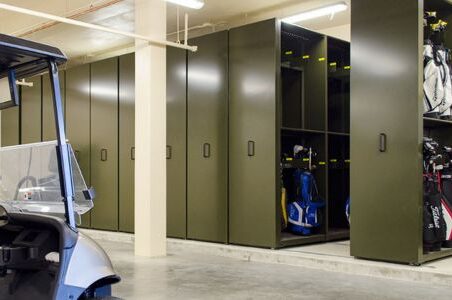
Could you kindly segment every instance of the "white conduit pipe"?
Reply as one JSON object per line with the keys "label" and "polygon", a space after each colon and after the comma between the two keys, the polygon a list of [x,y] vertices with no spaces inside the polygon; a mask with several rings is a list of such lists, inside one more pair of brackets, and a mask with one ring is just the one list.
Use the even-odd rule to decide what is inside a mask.
{"label": "white conduit pipe", "polygon": [[0,3],[0,9],[2,9],[14,12],[42,18],[51,20],[63,23],[77,26],[111,33],[126,36],[132,38],[146,41],[152,44],[167,46],[189,50],[193,52],[197,52],[197,46],[190,46],[187,44],[180,44],[172,42],[166,41],[161,41],[152,39],[146,36],[136,34],[124,31],[112,29],[107,27],[97,25],[70,19],[49,14],[31,10],[14,6],[8,5],[9,4]]}

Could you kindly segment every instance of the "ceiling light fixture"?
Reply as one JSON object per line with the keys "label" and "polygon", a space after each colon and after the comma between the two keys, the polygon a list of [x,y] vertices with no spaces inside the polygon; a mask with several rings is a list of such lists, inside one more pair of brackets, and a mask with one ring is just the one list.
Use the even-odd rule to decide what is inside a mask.
{"label": "ceiling light fixture", "polygon": [[348,6],[345,2],[341,2],[319,8],[303,12],[296,15],[292,16],[282,19],[283,22],[290,23],[298,23],[302,21],[308,20],[324,16],[333,15],[336,13],[341,12],[347,10]]}
{"label": "ceiling light fixture", "polygon": [[194,9],[201,9],[204,5],[205,4],[203,0],[165,0],[168,2],[179,5]]}

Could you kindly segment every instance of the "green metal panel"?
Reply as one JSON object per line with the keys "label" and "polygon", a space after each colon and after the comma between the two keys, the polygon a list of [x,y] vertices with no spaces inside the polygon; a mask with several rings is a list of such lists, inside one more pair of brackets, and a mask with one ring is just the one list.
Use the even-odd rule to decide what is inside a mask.
{"label": "green metal panel", "polygon": [[14,145],[18,145],[20,143],[19,124],[19,107],[14,107],[1,111],[1,143],[2,147]]}
{"label": "green metal panel", "polygon": [[118,230],[118,58],[113,58],[91,64],[91,183],[96,190],[96,196],[95,205],[91,215],[91,226],[97,229],[114,230]]}
{"label": "green metal panel", "polygon": [[[398,1],[385,0],[379,1],[369,0],[353,1],[352,10],[352,34],[351,109],[351,195],[352,201],[351,220],[351,252],[353,256],[372,259],[411,263],[418,262],[422,254],[422,134],[422,47],[423,1],[402,0]],[[379,152],[379,139],[381,133],[387,134],[387,152]]]}
{"label": "green metal panel", "polygon": [[219,242],[227,242],[228,190],[228,32],[224,31],[194,39],[190,42],[200,47],[197,53],[188,52],[187,68],[188,90],[187,96],[188,106],[188,170],[187,185],[188,189],[187,200],[187,238]]}
{"label": "green metal panel", "polygon": [[119,57],[119,231],[134,232],[134,161],[135,125],[135,55],[134,53]]}
{"label": "green metal panel", "polygon": [[41,123],[42,117],[41,113],[42,105],[42,93],[41,76],[35,76],[35,77],[27,79],[27,81],[33,83],[33,87],[22,86],[21,91],[21,104],[20,108],[21,120],[21,143],[24,144],[38,142],[40,142],[42,138],[41,133]]}
{"label": "green metal panel", "polygon": [[[68,139],[74,150],[78,162],[87,185],[91,185],[90,162],[90,65],[86,64],[66,70],[66,126]],[[82,227],[91,227],[91,213],[87,213],[82,218]],[[95,203],[97,204],[97,198]]]}
{"label": "green metal panel", "polygon": [[327,94],[326,96],[327,82],[326,78],[327,76],[327,39],[319,35],[308,45],[310,46],[309,53],[312,58],[310,62],[305,65],[305,80],[304,84],[305,88],[305,129],[322,130],[326,130],[326,123],[325,119],[326,113],[326,108]]}
{"label": "green metal panel", "polygon": [[186,115],[187,111],[186,104],[186,51],[184,50],[168,47],[167,50],[167,235],[171,237],[186,238],[186,216],[187,212],[186,193],[186,164],[187,130],[186,125],[187,119]]}
{"label": "green metal panel", "polygon": [[[53,97],[51,87],[50,79],[48,73],[42,77],[42,135],[43,141],[55,140],[56,138],[55,121],[53,103]],[[60,70],[59,75],[60,87],[62,98],[63,107],[65,104],[65,72]]]}
{"label": "green metal panel", "polygon": [[[229,146],[230,154],[229,239],[230,243],[265,247],[276,247],[278,243],[279,219],[277,215],[277,174],[279,134],[276,130],[279,121],[277,117],[279,92],[277,86],[279,75],[279,24],[274,19],[233,29],[229,32],[229,60],[230,114],[229,118],[230,142]],[[254,143],[254,157],[251,149]]]}

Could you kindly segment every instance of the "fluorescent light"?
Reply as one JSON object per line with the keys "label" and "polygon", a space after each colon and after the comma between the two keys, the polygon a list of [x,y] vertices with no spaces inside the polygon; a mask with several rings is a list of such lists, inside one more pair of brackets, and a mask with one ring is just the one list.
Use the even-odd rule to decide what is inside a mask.
{"label": "fluorescent light", "polygon": [[288,23],[295,23],[320,17],[330,15],[332,15],[339,12],[345,11],[348,7],[346,3],[342,2],[341,2],[339,3],[338,3],[319,8],[311,10],[292,16],[283,19],[282,21]]}
{"label": "fluorescent light", "polygon": [[202,0],[165,0],[168,2],[183,6],[195,9],[201,9],[204,5],[204,1]]}

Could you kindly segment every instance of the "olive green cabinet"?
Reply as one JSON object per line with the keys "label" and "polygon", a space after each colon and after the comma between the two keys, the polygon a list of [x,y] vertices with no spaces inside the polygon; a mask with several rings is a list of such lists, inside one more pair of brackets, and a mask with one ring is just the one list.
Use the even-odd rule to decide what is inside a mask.
{"label": "olive green cabinet", "polygon": [[25,86],[21,87],[21,100],[20,111],[21,117],[20,119],[21,123],[20,127],[21,131],[21,143],[24,144],[39,142],[42,140],[42,132],[41,128],[42,116],[42,80],[41,76],[36,76],[31,78],[27,79],[27,82],[34,83],[32,87]]}
{"label": "olive green cabinet", "polygon": [[[56,138],[55,119],[54,115],[53,98],[50,79],[48,74],[42,76],[42,140],[45,141],[55,140]],[[62,100],[63,108],[65,104],[65,74],[64,70],[59,72],[59,77]]]}
{"label": "olive green cabinet", "polygon": [[119,230],[126,232],[134,232],[134,184],[135,136],[135,55],[133,53],[119,57]]}
{"label": "olive green cabinet", "polygon": [[[356,257],[402,263],[418,264],[428,261],[452,255],[452,249],[442,249],[436,252],[424,253],[423,248],[423,153],[423,135],[432,137],[447,145],[452,141],[452,121],[423,118],[423,48],[424,10],[437,12],[438,18],[448,22],[452,21],[452,6],[444,1],[437,0],[421,1],[402,0],[398,1],[384,0],[380,1],[364,0],[352,2],[352,39],[351,132],[352,136],[351,143],[352,166],[351,171],[351,195],[352,199],[351,214],[351,254]],[[445,46],[451,48],[452,40],[446,30],[445,39]]]}
{"label": "olive green cabinet", "polygon": [[91,184],[96,188],[96,194],[95,205],[91,213],[91,227],[97,229],[114,230],[118,230],[118,131],[118,58],[108,59],[91,64]]}
{"label": "olive green cabinet", "polygon": [[186,238],[187,202],[186,192],[187,148],[187,103],[186,94],[187,85],[186,70],[187,66],[186,64],[187,54],[185,50],[168,47],[167,50],[167,234],[169,237]]}
{"label": "olive green cabinet", "polygon": [[276,130],[277,122],[276,116],[279,109],[276,100],[278,96],[277,84],[278,80],[278,46],[279,34],[278,23],[274,19],[233,29],[229,33],[229,90],[230,96],[229,119],[230,135],[229,153],[230,157],[229,174],[229,243],[266,247],[275,247],[277,236],[277,186],[277,151],[279,134]]}
{"label": "olive green cabinet", "polygon": [[[349,120],[349,73],[350,69],[349,44],[303,28],[272,19],[231,29],[229,33],[229,215],[229,242],[235,244],[276,248],[348,238],[349,228],[345,212],[345,203],[349,195]],[[306,235],[297,234],[285,226],[283,210],[289,203],[297,200],[296,184],[294,180],[295,170],[310,170],[316,180],[318,195],[326,205],[317,211],[321,222]],[[313,168],[294,155],[294,148],[297,144],[314,151]]]}
{"label": "olive green cabinet", "polygon": [[187,175],[187,238],[192,239],[219,242],[227,242],[228,212],[228,93],[228,32],[224,31],[207,35],[191,40],[191,44],[196,44],[199,48],[198,52],[188,52],[187,69],[187,75],[188,131],[187,138],[188,144]]}
{"label": "olive green cabinet", "polygon": [[[90,114],[90,65],[86,64],[66,70],[66,82],[65,89],[66,99],[65,103],[66,113],[66,125],[67,137],[73,148],[77,160],[87,185],[91,185],[90,142]],[[90,212],[82,216],[82,227],[91,227],[91,214]]]}
{"label": "olive green cabinet", "polygon": [[19,107],[12,107],[1,111],[1,147],[16,145],[20,144],[20,118]]}

